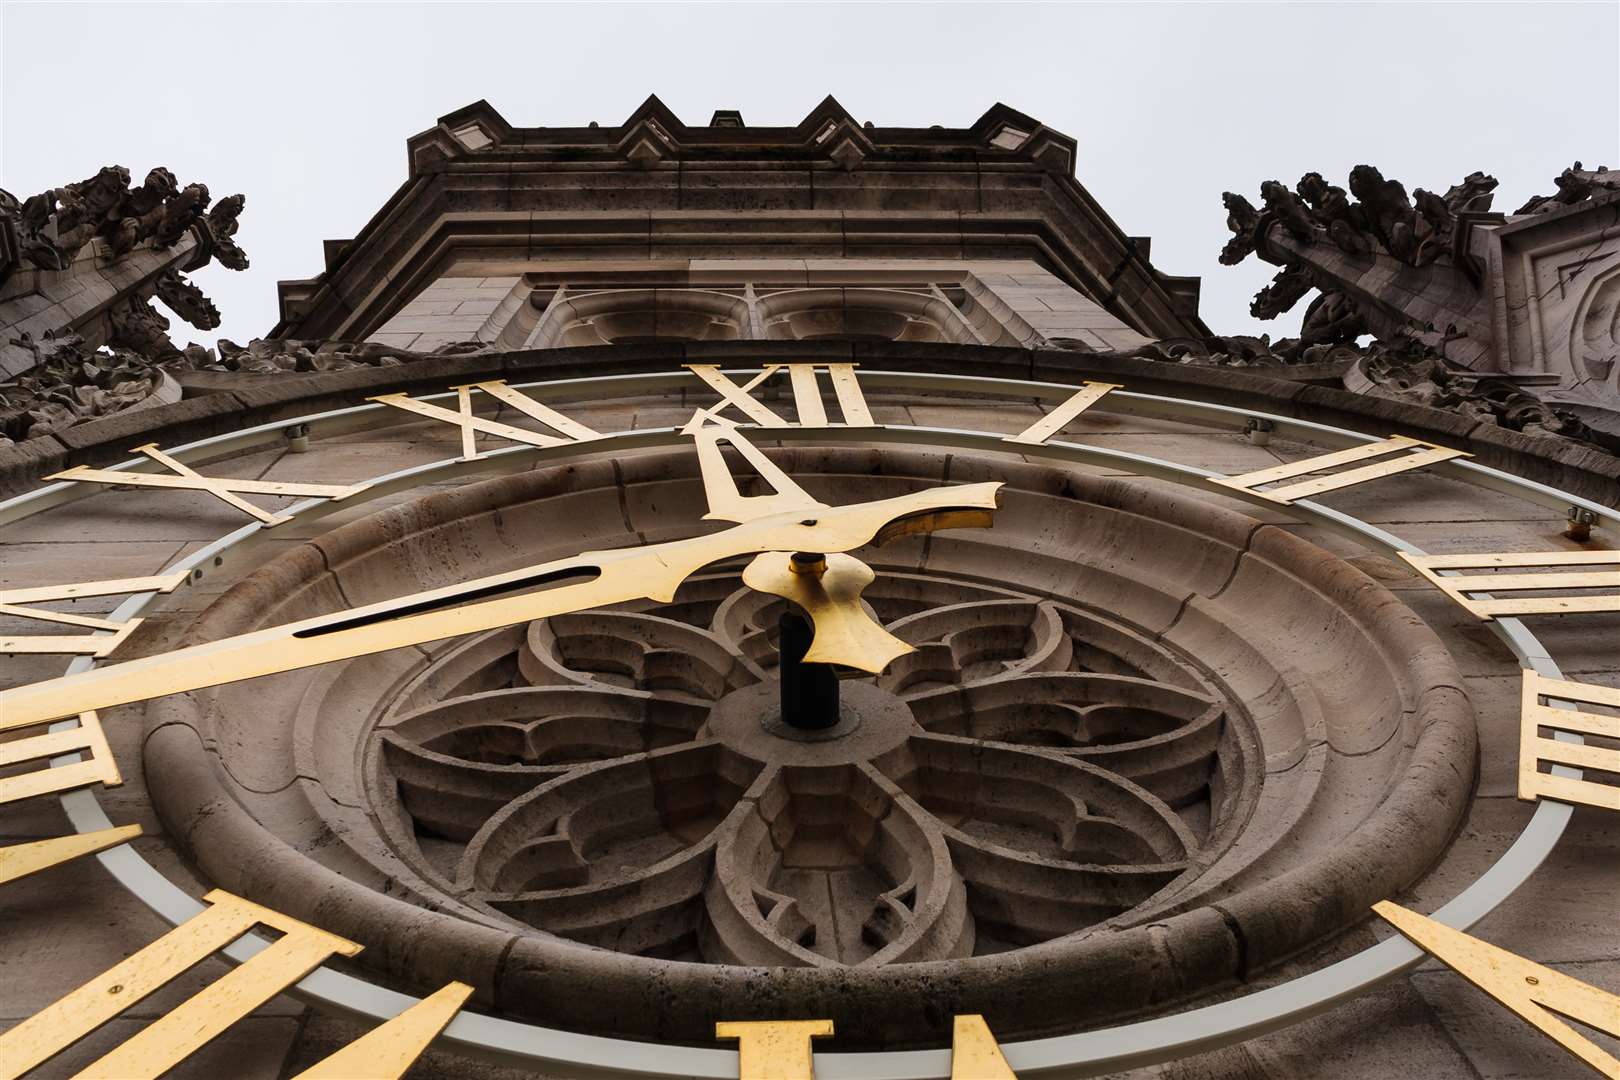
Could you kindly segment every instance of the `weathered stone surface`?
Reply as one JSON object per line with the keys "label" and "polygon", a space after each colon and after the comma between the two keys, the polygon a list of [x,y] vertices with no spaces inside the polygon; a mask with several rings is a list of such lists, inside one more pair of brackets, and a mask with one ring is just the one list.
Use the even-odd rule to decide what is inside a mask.
{"label": "weathered stone surface", "polygon": [[[1470,719],[1459,693],[1446,700],[1420,688],[1458,681],[1420,623],[1373,583],[1326,555],[1286,537],[1257,541],[1258,524],[1114,482],[1087,482],[1049,470],[1014,465],[995,470],[1014,485],[1003,502],[1001,528],[1018,534],[1025,559],[1006,601],[965,585],[996,549],[977,537],[932,540],[915,564],[927,580],[962,581],[958,596],[934,602],[935,614],[901,619],[892,626],[936,652],[949,626],[1002,627],[1000,653],[1028,668],[1027,682],[985,670],[987,644],[953,662],[943,653],[910,676],[902,665],[888,677],[926,730],[906,739],[903,752],[888,742],[873,750],[874,762],[853,773],[840,757],[829,767],[810,765],[819,744],[807,744],[788,772],[749,763],[746,739],[722,753],[715,742],[683,743],[701,723],[700,703],[759,679],[770,647],[754,640],[761,615],[739,606],[707,630],[678,630],[680,622],[559,618],[532,626],[515,662],[535,690],[510,690],[514,718],[526,716],[521,702],[565,694],[580,698],[571,709],[592,712],[614,701],[616,709],[662,702],[669,741],[611,751],[603,762],[571,772],[547,761],[538,747],[502,769],[537,770],[534,778],[557,777],[547,787],[480,790],[486,765],[460,758],[449,733],[462,729],[448,710],[464,708],[455,695],[439,704],[415,691],[409,708],[387,723],[386,757],[403,785],[403,806],[373,813],[391,824],[388,842],[369,835],[364,819],[347,813],[343,803],[380,797],[371,780],[348,777],[354,753],[327,740],[367,738],[365,725],[336,719],[353,711],[339,702],[376,684],[380,676],[359,674],[371,660],[336,682],[278,675],[253,693],[253,708],[234,690],[177,699],[154,708],[152,736],[146,746],[160,804],[173,829],[210,875],[367,942],[370,962],[420,985],[469,970],[469,957],[479,956],[492,974],[496,956],[507,953],[499,977],[484,976],[481,990],[504,1008],[527,1011],[521,1002],[541,1000],[550,1019],[596,1031],[608,1002],[643,1001],[613,1023],[633,1025],[636,1014],[658,1019],[647,1035],[692,1039],[715,1012],[741,1008],[753,1016],[769,1001],[779,1010],[834,1009],[849,1037],[927,1039],[927,1026],[906,1037],[908,1002],[958,977],[932,971],[923,960],[963,965],[953,1007],[990,1010],[1000,1030],[1051,1031],[1061,1022],[1036,998],[1125,963],[1140,973],[1131,996],[1104,1005],[1114,1016],[1245,975],[1300,948],[1305,940],[1359,919],[1370,899],[1427,867],[1437,849],[1451,833],[1440,824],[1459,813],[1467,779],[1452,768],[1433,770],[1433,757],[1472,761]],[[655,508],[663,488],[689,485],[694,464],[684,455],[639,455],[622,460],[621,467],[557,468],[449,493],[356,522],[285,557],[223,596],[193,628],[199,641],[233,631],[240,626],[397,595],[401,580],[424,586],[465,576],[462,565],[495,570],[594,545],[590,535],[610,536],[625,528],[624,512],[647,540],[691,528]],[[1342,626],[1349,636],[1327,650],[1341,665],[1353,653],[1354,625],[1377,635],[1398,634],[1380,648],[1409,666],[1393,715],[1412,718],[1414,739],[1391,740],[1386,728],[1356,726],[1354,709],[1390,716],[1382,700],[1346,693],[1330,700],[1321,673],[1308,673],[1328,724],[1322,739],[1342,744],[1343,766],[1324,766],[1331,813],[1307,787],[1292,795],[1293,837],[1322,833],[1313,844],[1294,841],[1288,855],[1279,845],[1268,860],[1259,856],[1279,839],[1245,840],[1236,832],[1237,801],[1256,797],[1264,767],[1239,763],[1255,752],[1281,763],[1297,752],[1284,745],[1284,729],[1265,717],[1250,737],[1229,712],[1225,734],[1191,722],[1210,708],[1212,688],[1193,691],[1153,690],[1136,673],[1189,688],[1203,684],[1127,629],[1085,629],[1096,616],[1046,611],[1035,598],[1017,599],[1019,587],[1041,596],[1083,596],[1090,610],[1124,614],[1146,634],[1162,633],[1195,608],[1208,612],[1201,638],[1168,638],[1213,664],[1223,685],[1247,696],[1244,653],[1299,639],[1304,626],[1262,615],[1253,626],[1269,628],[1247,645],[1219,644],[1225,604],[1256,614],[1260,595],[1280,595],[1264,574],[1252,586],[1237,565],[1270,566],[1279,559],[1295,577],[1327,574],[1323,602],[1356,613]],[[1131,913],[1148,892],[1131,893],[1124,881],[1106,886],[1105,868],[1079,871],[1072,856],[1010,826],[995,808],[996,790],[1015,774],[1025,783],[1091,785],[1085,801],[1134,834],[1162,863],[1192,843],[1230,844],[1231,870],[1215,858],[1218,908],[1203,907],[1201,877],[1194,877],[1148,911]],[[526,885],[526,850],[561,805],[574,806],[575,829],[586,829],[603,800],[650,799],[656,806],[689,799],[682,777],[725,778],[708,784],[712,810],[691,812],[713,823],[692,834],[670,826],[636,826],[635,843],[577,834],[578,854],[606,845],[608,864],[560,892],[550,891],[568,882],[543,876]],[[973,738],[1022,741],[998,729],[1033,706],[1089,693],[1121,694],[1138,709],[1169,709],[1180,718],[1146,744],[1093,745],[1084,734],[1065,757],[1037,751],[1018,766],[1016,747],[995,750]],[[861,876],[872,872],[859,856],[842,871],[833,894],[856,906],[836,921],[867,925],[860,935],[803,936],[811,927],[831,925],[821,886],[806,892],[800,881],[831,856],[810,823],[844,816],[860,851],[862,831],[883,820],[884,850],[912,853],[878,879],[915,881],[905,905],[891,912]],[[793,472],[844,460],[816,485],[822,496],[839,502],[916,485],[895,453],[799,451],[788,456]],[[441,654],[461,675],[414,674],[463,695],[474,690],[481,711],[495,707],[504,678],[500,649],[514,649],[510,635],[488,656],[457,648]],[[1393,798],[1374,813],[1349,814],[1339,790],[1378,785],[1373,776],[1408,760],[1420,815]],[[264,715],[285,716],[298,697],[300,713],[315,708],[311,742],[264,730]],[[1075,837],[1064,844],[1102,844],[1079,863],[1125,858],[1103,854],[1116,842],[1055,818],[1038,832]],[[1211,799],[1197,778],[1215,754],[1222,762],[1221,795],[1186,823],[1168,808]],[[252,759],[225,765],[235,793],[225,800],[205,794],[211,754],[227,763],[250,748]],[[740,961],[778,965],[769,999],[760,999]],[[704,889],[675,853],[703,858],[713,845],[717,877]],[[1104,782],[1112,772],[1132,778],[1153,794],[1135,810],[1125,792]],[[642,660],[600,668],[594,659],[611,639]],[[1130,929],[1108,936],[1072,936],[1091,921],[1111,916]],[[701,587],[684,604],[713,604],[727,595],[723,577]],[[300,851],[328,850],[314,879],[300,885]],[[540,931],[501,936],[491,912],[530,923]],[[706,930],[682,929],[701,893],[710,915]],[[766,922],[754,909],[757,895],[777,896],[783,913]],[[1064,674],[1081,640],[1096,655],[1078,670],[1102,674]],[[1208,931],[1230,924],[1243,927],[1244,950],[1238,959],[1224,934]],[[1366,853],[1340,831],[1366,814]],[[664,966],[630,954],[649,947],[688,962]],[[684,1004],[653,1009],[647,995],[662,985]],[[758,865],[764,835],[789,852]],[[287,763],[294,746],[308,765],[267,769],[278,754]],[[1406,861],[1368,858],[1392,845],[1407,851]],[[887,965],[848,967],[855,959],[892,955]],[[394,929],[412,911],[410,943]],[[1327,863],[1315,864],[1309,852],[1337,849]],[[578,945],[606,946],[619,954],[614,960]],[[460,844],[459,869],[441,861]],[[966,805],[957,802],[977,785],[985,792]],[[597,671],[628,672],[630,683],[610,679]],[[1061,631],[1015,629],[1052,621]],[[401,905],[431,898],[432,912]],[[861,907],[862,897],[879,900],[875,914]],[[1153,957],[1162,951],[1177,960],[1169,968]],[[1164,924],[1164,940],[1140,923]],[[836,977],[838,995],[827,997],[828,979]],[[1160,752],[1181,763],[1166,770]],[[1213,830],[1199,842],[1193,827]],[[228,853],[253,851],[246,862]],[[880,459],[884,475],[868,475]],[[874,595],[880,611],[892,601]],[[384,682],[399,684],[398,668]],[[955,679],[964,689],[945,692]],[[967,480],[959,464],[953,479]],[[322,837],[343,837],[337,847]],[[1152,577],[1137,579],[1149,564]]]}
{"label": "weathered stone surface", "polygon": [[66,465],[67,450],[57,439],[48,436],[0,446],[0,491],[7,495],[19,494],[35,486],[41,477],[60,470]]}
{"label": "weathered stone surface", "polygon": [[[904,453],[885,442],[771,445],[769,457],[833,503],[976,479],[1007,483],[996,529],[913,537],[870,552],[874,617],[916,648],[875,681],[844,684],[851,710],[822,742],[788,737],[774,719],[776,601],[739,587],[736,564],[713,566],[668,602],[562,616],[104,713],[126,783],[96,795],[114,819],[147,827],[135,849],[190,896],[225,885],[367,945],[353,971],[417,993],[461,977],[479,985],[474,1007],[587,1032],[711,1044],[714,1019],[832,1015],[843,1047],[943,1046],[953,1011],[983,1011],[1003,1039],[1049,1034],[1226,999],[1321,969],[1391,934],[1366,908],[1386,895],[1429,912],[1469,886],[1514,840],[1535,809],[1514,799],[1518,666],[1506,644],[1382,550],[1327,531],[1302,506],[1253,507],[1208,485],[1129,477],[1129,458],[1054,468],[1036,446]],[[740,368],[802,360],[1073,385],[1084,378],[1234,408],[1217,422],[1134,415],[1126,394],[1105,398],[1057,437],[1234,474],[1316,455],[1326,446],[1239,434],[1246,411],[1431,439],[1499,468],[1615,504],[1620,466],[1585,446],[1524,433],[1554,429],[1602,445],[1574,387],[1529,396],[1372,349],[1386,400],[1338,390],[1368,296],[1420,323],[1464,309],[1457,361],[1488,369],[1479,327],[1523,354],[1514,293],[1485,320],[1473,316],[1474,278],[1506,260],[1547,296],[1548,251],[1606,220],[1598,174],[1565,176],[1562,196],[1509,225],[1480,217],[1481,175],[1435,197],[1359,169],[1347,194],[1317,177],[1227,205],[1246,242],[1295,261],[1259,302],[1279,311],[1330,272],[1351,291],[1316,305],[1302,342],[1210,337],[1195,317],[1196,283],[1163,277],[1070,178],[1074,143],[1000,106],[968,132],[872,129],[826,102],[797,129],[687,128],[654,100],[618,129],[513,129],[485,105],[461,111],[412,141],[412,184],[356,238],[328,243],[322,279],[286,285],[279,337],[188,354],[194,400],[8,455],[25,479],[58,467],[357,404],[377,392],[440,393],[457,382],[657,374],[691,361]],[[325,507],[232,547],[153,611],[120,658],[593,549],[674,539],[710,528],[690,455],[607,445],[534,470],[527,453],[433,471],[430,483]],[[1162,1078],[1561,1075],[1547,1047],[1432,962],[1318,1018],[1243,1044],[1129,1074]],[[244,520],[207,494],[108,489],[7,526],[0,584],[155,571]],[[211,306],[172,275],[208,251],[231,266],[239,200],[226,200],[163,255],[93,239],[72,268],[16,270],[0,292],[20,320],[100,319],[147,348],[170,349],[145,300],[156,292],[207,324]],[[1586,549],[1562,536],[1561,508],[1465,484],[1449,466],[1334,492],[1325,501],[1432,551]],[[1476,929],[1486,939],[1606,984],[1613,830],[1583,810],[1541,871]],[[48,889],[0,897],[48,977],[0,991],[5,1021],[161,934],[93,859],[58,869],[76,918],[104,929],[57,943]],[[460,457],[455,426],[380,409],[342,434],[265,445],[201,465],[208,475],[337,482]],[[280,1000],[197,1056],[191,1073],[293,1074],[364,1030]],[[868,389],[876,422],[1014,433],[1051,411],[1055,398]],[[678,428],[716,397],[691,379],[651,393],[633,378],[590,400],[546,399],[602,432]],[[1614,683],[1620,617],[1580,616],[1529,622],[1568,676]],[[7,840],[56,835],[67,826],[54,799],[7,814]],[[1603,323],[1607,292],[1591,288],[1591,318],[1548,307],[1555,335]],[[0,685],[49,677],[61,657],[8,658]],[[471,1060],[439,1050],[417,1072],[478,1076]],[[80,1065],[135,1028],[122,1019],[74,1051]],[[480,395],[477,413],[533,429],[535,421]],[[1568,353],[1582,378],[1603,380],[1598,351]],[[1600,259],[1563,284],[1608,280]],[[195,190],[178,202],[170,233],[198,206]]]}
{"label": "weathered stone surface", "polygon": [[[128,170],[108,165],[92,178],[19,201],[0,189],[0,371],[0,376],[21,375],[47,359],[41,352],[54,339],[88,345],[80,362],[105,371],[69,381],[69,385],[106,387],[105,376],[119,374],[130,384],[127,357],[97,352],[102,344],[135,351],[148,365],[180,356],[167,335],[168,321],[147,302],[155,295],[199,330],[218,327],[219,311],[182,272],[198,269],[215,259],[233,270],[246,270],[249,260],[233,239],[245,198],[234,194],[208,210],[210,195],[204,184],[179,185],[167,168],[152,169],[141,186],[131,188]],[[75,417],[100,415],[145,399],[130,386],[122,395],[102,395],[94,408],[73,408],[71,417],[40,417],[39,436]],[[49,396],[43,393],[25,404],[0,397],[0,436],[24,437],[17,420],[6,413],[22,404],[23,413],[43,407]],[[58,406],[92,403],[56,400]]]}
{"label": "weathered stone surface", "polygon": [[[1499,423],[1516,431],[1525,427],[1507,395],[1535,404],[1533,426],[1592,441],[1620,440],[1620,365],[1615,364],[1612,311],[1620,294],[1614,271],[1620,248],[1612,226],[1620,209],[1615,173],[1585,170],[1578,163],[1558,178],[1559,194],[1533,199],[1512,218],[1488,212],[1495,179],[1474,172],[1441,196],[1417,189],[1410,200],[1403,186],[1364,164],[1350,172],[1350,196],[1315,173],[1305,174],[1293,192],[1274,180],[1262,184],[1263,212],[1231,192],[1224,197],[1233,234],[1220,260],[1233,265],[1252,252],[1282,268],[1272,284],[1257,295],[1252,311],[1259,318],[1273,318],[1314,289],[1322,290],[1306,314],[1299,339],[1279,343],[1279,351],[1292,358],[1308,346],[1347,344],[1370,332],[1385,345],[1406,350],[1415,345],[1432,354],[1440,369],[1536,376],[1552,372],[1560,382],[1545,400],[1580,406],[1579,412],[1555,411],[1512,383],[1497,391]],[[1477,411],[1485,404],[1478,398],[1460,407]]]}

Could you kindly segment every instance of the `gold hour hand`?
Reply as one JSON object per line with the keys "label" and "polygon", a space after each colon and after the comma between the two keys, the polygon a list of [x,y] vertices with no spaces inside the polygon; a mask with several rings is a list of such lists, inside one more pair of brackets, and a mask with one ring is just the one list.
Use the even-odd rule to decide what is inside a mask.
{"label": "gold hour hand", "polygon": [[[802,662],[839,664],[878,674],[897,657],[915,650],[882,628],[861,602],[860,593],[876,578],[872,570],[863,563],[826,545],[762,554],[744,571],[743,582],[755,590],[788,599],[809,614],[815,636]],[[694,440],[709,510],[705,518],[745,522],[769,515],[791,512],[810,514],[827,509],[739,432],[735,423],[700,409],[682,431]],[[976,507],[954,507],[924,515],[899,518],[887,523],[875,538],[880,543],[921,532],[950,527],[988,526],[988,512]],[[720,448],[729,444],[771,489],[767,494],[743,496]]]}
{"label": "gold hour hand", "polygon": [[[826,505],[814,499],[738,431],[734,423],[705,411],[698,411],[681,431],[695,443],[709,510],[705,519],[744,522],[777,513],[820,508]],[[770,494],[743,496],[721,451],[721,444],[731,445],[772,490]]]}
{"label": "gold hour hand", "polygon": [[[0,692],[0,732],[85,712],[493,629],[545,617],[640,599],[669,602],[686,577],[715,562],[773,551],[842,552],[913,532],[989,522],[999,483],[984,483],[919,491],[888,499],[834,507],[820,504],[761,517],[712,534],[642,547],[596,552],[245,634]],[[542,589],[513,595],[518,589]]]}

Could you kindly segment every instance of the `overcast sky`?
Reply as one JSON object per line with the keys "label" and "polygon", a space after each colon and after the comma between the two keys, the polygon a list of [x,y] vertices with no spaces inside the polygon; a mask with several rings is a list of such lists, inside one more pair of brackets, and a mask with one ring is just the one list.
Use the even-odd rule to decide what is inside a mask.
{"label": "overcast sky", "polygon": [[[1305,305],[1269,324],[1249,318],[1248,299],[1271,275],[1257,260],[1226,269],[1215,258],[1226,238],[1220,192],[1237,190],[1257,203],[1259,182],[1316,170],[1342,185],[1351,166],[1370,162],[1408,186],[1440,190],[1478,168],[1501,180],[1496,209],[1513,210],[1575,160],[1620,168],[1620,2],[1595,3],[1022,5],[1016,4],[492,5],[4,4],[0,185],[20,197],[91,176],[102,164],[124,164],[137,180],[156,164],[208,185],[215,198],[240,190],[248,196],[238,239],[253,261],[245,274],[213,266],[195,276],[225,314],[218,335],[244,343],[275,324],[277,279],[311,277],[322,268],[321,240],[352,237],[406,177],[405,139],[453,109],[484,97],[516,126],[618,124],[652,91],[689,124],[705,124],[715,108],[738,108],[750,125],[795,124],[829,91],[860,120],[882,125],[967,126],[998,99],[1078,139],[1077,176],[1128,234],[1152,236],[1154,265],[1170,274],[1203,276],[1202,316],[1218,333],[1294,332]],[[214,341],[175,319],[175,340]]]}

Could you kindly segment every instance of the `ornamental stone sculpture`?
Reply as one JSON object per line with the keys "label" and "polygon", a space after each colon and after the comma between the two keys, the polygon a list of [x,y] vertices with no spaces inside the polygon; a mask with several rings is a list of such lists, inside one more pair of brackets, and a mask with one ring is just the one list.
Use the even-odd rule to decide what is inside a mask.
{"label": "ornamental stone sculpture", "polygon": [[0,218],[17,235],[20,257],[41,270],[66,271],[90,240],[103,238],[114,256],[125,255],[149,239],[159,250],[173,246],[193,227],[206,220],[216,242],[228,252],[219,261],[233,269],[246,268],[246,257],[230,238],[246,198],[240,195],[230,196],[205,215],[211,198],[207,186],[196,182],[180,188],[173,172],[161,166],[150,171],[141,185],[131,188],[129,170],[116,165],[103,167],[93,178],[38,194],[20,202],[8,193],[0,193]]}
{"label": "ornamental stone sculpture", "polygon": [[[1404,185],[1365,163],[1350,170],[1346,189],[1330,183],[1319,173],[1305,173],[1292,191],[1274,179],[1261,184],[1262,209],[1233,193],[1223,195],[1231,238],[1221,252],[1220,262],[1233,266],[1252,253],[1280,268],[1271,283],[1256,294],[1250,312],[1259,319],[1273,319],[1316,290],[1298,338],[1279,341],[1274,350],[1284,363],[1294,363],[1312,346],[1350,344],[1367,334],[1396,350],[1418,349],[1438,359],[1444,370],[1502,374],[1508,381],[1573,365],[1544,399],[1515,388],[1514,401],[1560,401],[1620,417],[1602,338],[1612,247],[1603,215],[1620,191],[1620,175],[1601,168],[1586,171],[1579,162],[1556,178],[1557,194],[1533,198],[1511,217],[1489,212],[1497,179],[1477,170],[1439,194],[1419,188],[1409,195]],[[1553,227],[1562,231],[1556,250],[1579,250],[1578,264],[1561,269],[1557,293],[1541,284],[1530,290],[1522,283],[1524,232],[1537,217],[1586,206],[1595,214],[1576,223],[1561,213]],[[1482,410],[1509,426],[1593,441],[1585,422],[1567,411],[1563,418],[1517,426],[1522,409],[1491,406]],[[1568,340],[1573,362],[1559,361],[1566,347],[1550,339]],[[1545,328],[1550,340],[1541,344],[1531,326]],[[1620,420],[1603,420],[1603,428],[1620,432]]]}
{"label": "ornamental stone sculpture", "polygon": [[246,197],[233,194],[211,205],[210,190],[202,183],[181,185],[171,170],[160,166],[149,171],[141,183],[132,187],[128,168],[109,164],[90,178],[20,200],[0,189],[0,374],[22,375],[38,362],[34,341],[75,338],[86,344],[85,363],[101,363],[100,344],[135,351],[151,361],[171,360],[180,354],[165,332],[169,322],[148,304],[155,296],[198,330],[212,330],[220,325],[220,311],[185,274],[217,261],[231,270],[245,270],[250,262],[235,238]]}
{"label": "ornamental stone sculpture", "polygon": [[1515,214],[1541,214],[1584,202],[1606,192],[1620,191],[1620,171],[1611,171],[1601,165],[1595,170],[1584,170],[1581,162],[1577,161],[1571,167],[1563,171],[1554,181],[1558,189],[1554,195],[1534,197],[1518,210]]}

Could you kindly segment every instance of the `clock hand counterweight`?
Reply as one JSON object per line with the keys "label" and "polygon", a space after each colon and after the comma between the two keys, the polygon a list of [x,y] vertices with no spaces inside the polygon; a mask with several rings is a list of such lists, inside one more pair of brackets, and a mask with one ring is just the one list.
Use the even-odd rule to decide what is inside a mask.
{"label": "clock hand counterweight", "polygon": [[[671,602],[680,583],[704,566],[742,555],[793,551],[838,552],[936,529],[989,526],[999,482],[930,489],[866,503],[794,509],[757,517],[716,533],[642,547],[595,552],[177,650],[0,692],[0,717],[7,729],[119,705],[492,629],[544,617],[639,599]],[[542,591],[517,595],[498,595],[538,585],[549,586]]]}

